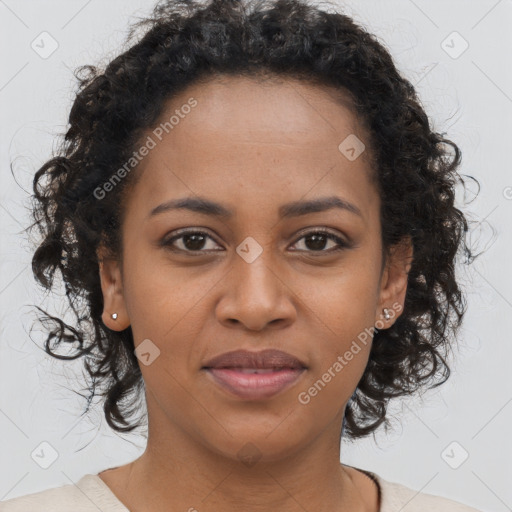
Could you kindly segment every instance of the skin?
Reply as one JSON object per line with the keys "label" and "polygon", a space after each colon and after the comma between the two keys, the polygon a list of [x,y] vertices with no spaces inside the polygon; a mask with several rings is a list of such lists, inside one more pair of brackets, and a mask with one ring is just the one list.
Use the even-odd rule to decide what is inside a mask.
{"label": "skin", "polygon": [[[381,321],[384,329],[391,326],[403,308],[412,253],[410,240],[392,250],[382,273],[379,196],[370,179],[369,146],[354,162],[346,158],[337,147],[350,133],[368,139],[352,111],[335,99],[334,89],[290,79],[263,81],[240,77],[218,77],[204,83],[195,83],[170,101],[161,117],[164,122],[192,96],[199,103],[143,159],[137,170],[141,178],[128,196],[122,230],[123,243],[122,266],[100,246],[98,253],[104,302],[103,323],[113,331],[132,327],[136,347],[148,338],[161,352],[148,366],[139,363],[145,381],[149,423],[147,450],[133,463],[100,473],[100,477],[132,512],[174,510],[266,512],[273,509],[289,512],[309,510],[378,511],[377,486],[361,472],[339,463],[341,426],[345,408],[367,365],[371,341],[307,404],[298,403],[298,394],[309,389],[349,348],[359,333]],[[213,383],[201,367],[211,357],[240,348],[251,350],[279,348],[303,360],[309,368],[293,386],[266,400],[245,401],[231,395]],[[148,218],[150,210],[167,200],[197,195],[218,202],[235,211],[231,219],[222,219],[186,210],[170,211]],[[359,207],[362,216],[336,208],[292,218],[279,219],[278,208],[285,203],[336,195]],[[203,245],[196,243],[198,257],[159,246],[161,239],[185,227],[208,232]],[[324,228],[352,244],[350,248],[329,253],[338,243],[327,238],[320,249],[304,235]],[[264,251],[249,264],[235,250],[248,235],[256,240]],[[249,467],[237,454],[249,442],[257,448],[260,459]],[[177,250],[195,246],[186,236],[173,242]],[[383,321],[382,308],[393,308],[391,320]]]}

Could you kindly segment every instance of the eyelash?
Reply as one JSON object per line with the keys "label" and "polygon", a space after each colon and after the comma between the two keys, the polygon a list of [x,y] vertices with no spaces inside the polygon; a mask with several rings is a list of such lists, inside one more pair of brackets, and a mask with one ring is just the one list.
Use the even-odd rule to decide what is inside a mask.
{"label": "eyelash", "polygon": [[[161,245],[173,252],[189,253],[191,255],[197,256],[203,253],[222,252],[219,250],[208,251],[202,250],[193,251],[193,250],[178,249],[172,246],[174,242],[188,235],[203,235],[213,240],[217,243],[213,237],[206,232],[198,230],[184,230],[175,235],[170,238],[164,238],[161,243]],[[306,237],[312,235],[323,235],[337,243],[339,247],[328,250],[320,250],[316,251],[310,250],[299,250],[296,252],[301,252],[325,254],[330,254],[350,248],[350,244],[338,236],[326,230],[313,230],[303,234],[295,241],[293,245],[297,244],[301,240]]]}

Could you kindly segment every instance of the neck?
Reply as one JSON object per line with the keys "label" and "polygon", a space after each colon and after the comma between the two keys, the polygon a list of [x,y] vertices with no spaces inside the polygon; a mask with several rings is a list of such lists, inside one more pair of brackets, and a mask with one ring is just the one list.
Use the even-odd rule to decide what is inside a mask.
{"label": "neck", "polygon": [[[152,414],[155,405],[148,396],[148,408],[149,426],[147,447],[142,456],[123,468],[121,499],[132,512],[149,512],[172,509],[176,510],[220,512],[233,512],[243,510],[250,512],[265,512],[275,509],[285,512],[297,512],[306,510],[366,512],[372,510],[367,498],[362,497],[352,475],[339,461],[342,415],[334,420],[324,432],[304,447],[298,448],[289,448],[288,453],[279,453],[278,447],[272,447],[271,434],[261,441],[253,438],[253,442],[233,442],[233,455],[228,457],[207,444],[204,439],[196,439],[188,429],[180,427],[163,415]],[[273,457],[260,452],[255,446],[264,446]]]}

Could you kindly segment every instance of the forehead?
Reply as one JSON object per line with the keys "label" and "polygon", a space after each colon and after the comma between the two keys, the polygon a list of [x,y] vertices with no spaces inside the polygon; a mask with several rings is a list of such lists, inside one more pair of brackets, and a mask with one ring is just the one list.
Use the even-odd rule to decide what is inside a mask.
{"label": "forehead", "polygon": [[[194,195],[252,200],[251,195],[265,196],[268,200],[280,200],[283,192],[290,199],[298,199],[306,195],[332,195],[333,189],[362,202],[361,208],[365,209],[365,202],[376,201],[369,190],[371,169],[367,136],[352,108],[348,97],[333,88],[291,79],[272,79],[260,80],[248,77],[230,77],[222,76],[193,84],[167,102],[159,120],[142,138],[150,137],[155,144],[136,171],[142,177],[137,186],[149,210],[157,200]],[[367,146],[358,158],[351,160],[342,150],[354,138]]]}
{"label": "forehead", "polygon": [[172,129],[178,137],[181,133],[188,136],[195,132],[214,136],[220,130],[224,135],[251,142],[283,143],[288,141],[293,144],[322,145],[331,145],[345,133],[361,133],[362,129],[347,93],[330,86],[319,85],[290,78],[276,77],[259,78],[243,76],[224,76],[210,77],[195,83],[167,102],[158,123],[165,123],[173,113],[182,109],[190,98],[194,98],[198,103],[187,116],[186,127],[179,130]]}

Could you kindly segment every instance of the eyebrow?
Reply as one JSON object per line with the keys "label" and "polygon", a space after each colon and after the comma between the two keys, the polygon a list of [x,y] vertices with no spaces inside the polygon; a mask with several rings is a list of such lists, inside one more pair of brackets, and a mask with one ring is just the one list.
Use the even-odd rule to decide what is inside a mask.
{"label": "eyebrow", "polygon": [[[361,211],[357,206],[343,199],[336,196],[331,196],[304,201],[296,201],[282,205],[279,209],[279,218],[288,218],[301,216],[313,213],[321,212],[336,208],[351,212],[363,218]],[[183,198],[170,200],[157,206],[151,210],[148,217],[152,217],[168,211],[179,210],[187,210],[202,214],[228,219],[234,217],[234,212],[222,205],[202,197],[187,197]]]}

